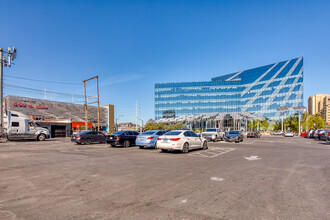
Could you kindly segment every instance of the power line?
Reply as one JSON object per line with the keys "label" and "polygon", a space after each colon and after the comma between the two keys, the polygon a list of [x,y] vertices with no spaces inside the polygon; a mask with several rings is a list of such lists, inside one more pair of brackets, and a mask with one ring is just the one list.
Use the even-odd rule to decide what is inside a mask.
{"label": "power line", "polygon": [[[7,87],[16,88],[20,89],[33,91],[38,92],[44,93],[44,90],[31,88],[20,86],[8,84],[4,84],[6,88]],[[71,96],[74,95],[75,97],[79,97],[84,98],[84,96],[82,95],[75,94],[69,93],[57,92],[51,91],[47,91],[47,93],[59,95]]]}
{"label": "power line", "polygon": [[6,75],[5,77],[18,79],[31,81],[35,81],[49,83],[57,84],[72,85],[80,85],[80,86],[83,84],[79,83],[75,83],[63,82],[51,81],[43,80],[35,79],[20,77],[14,76],[10,76]]}

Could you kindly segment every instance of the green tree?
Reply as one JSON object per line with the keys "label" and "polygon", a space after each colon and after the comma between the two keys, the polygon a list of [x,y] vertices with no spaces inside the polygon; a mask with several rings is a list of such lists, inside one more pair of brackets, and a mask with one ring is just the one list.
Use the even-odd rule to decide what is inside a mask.
{"label": "green tree", "polygon": [[269,126],[270,126],[268,119],[264,118],[261,122],[261,128],[264,132],[265,131],[269,130]]}
{"label": "green tree", "polygon": [[272,130],[274,131],[277,131],[282,129],[281,121],[279,120],[277,120],[273,122],[271,128],[272,126]]}
{"label": "green tree", "polygon": [[[264,118],[265,119],[259,120],[260,119],[254,120],[253,121],[252,129],[255,130],[257,130],[258,129],[258,125],[259,123],[259,130],[261,130],[265,131],[269,129],[269,123],[268,119]],[[252,121],[248,121],[248,130],[251,130],[251,125]]]}
{"label": "green tree", "polygon": [[160,123],[156,123],[148,122],[144,127],[144,129],[145,131],[150,130],[168,130],[181,129],[185,129],[188,127],[183,124],[181,123],[178,123],[170,125],[166,125],[166,124],[162,122]]}
{"label": "green tree", "polygon": [[290,116],[286,118],[285,117],[284,123],[286,130],[289,130],[294,132],[298,132],[299,127],[299,123],[298,119],[299,120],[297,115],[294,115]]}
{"label": "green tree", "polygon": [[85,126],[80,126],[79,129],[79,131],[81,131],[85,130]]}
{"label": "green tree", "polygon": [[325,123],[324,119],[320,113],[312,115],[311,114],[308,118],[307,123],[309,129],[313,129],[314,128],[314,124],[315,124],[315,128],[317,129],[324,128]]}
{"label": "green tree", "polygon": [[187,129],[187,126],[182,123],[175,123],[177,124],[170,125],[166,128],[168,128],[168,130],[181,129]]}
{"label": "green tree", "polygon": [[302,116],[301,125],[302,129],[305,130],[309,130],[310,128],[308,126],[308,119],[310,116],[311,115],[306,112],[304,112]]}

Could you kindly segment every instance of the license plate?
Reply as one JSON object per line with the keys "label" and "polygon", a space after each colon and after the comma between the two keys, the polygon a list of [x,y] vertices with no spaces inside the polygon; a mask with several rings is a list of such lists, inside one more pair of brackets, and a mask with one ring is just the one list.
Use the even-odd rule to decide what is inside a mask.
{"label": "license plate", "polygon": [[110,137],[110,139],[113,139],[113,137]]}
{"label": "license plate", "polygon": [[140,138],[140,140],[145,140],[145,138]]}
{"label": "license plate", "polygon": [[168,139],[163,139],[163,142],[168,142]]}

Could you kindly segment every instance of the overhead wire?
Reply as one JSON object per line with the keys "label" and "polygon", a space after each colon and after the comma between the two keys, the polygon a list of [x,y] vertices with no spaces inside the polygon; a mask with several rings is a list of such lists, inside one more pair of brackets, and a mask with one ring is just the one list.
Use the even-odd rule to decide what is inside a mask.
{"label": "overhead wire", "polygon": [[46,80],[34,79],[22,77],[20,77],[9,75],[5,75],[4,77],[12,78],[17,79],[32,81],[41,82],[56,84],[71,85],[80,85],[81,87],[82,83],[74,83],[66,82],[50,81]]}
{"label": "overhead wire", "polygon": [[[13,85],[9,83],[4,83],[4,89],[5,89],[4,93],[10,95],[17,94],[21,95],[23,94],[27,96],[31,96],[37,97],[42,99],[45,93],[47,94],[47,99],[54,99],[57,101],[61,100],[65,102],[79,104],[84,104],[84,95],[75,94],[71,93],[59,92],[49,90],[45,90],[27,87],[23,86]],[[108,102],[115,105],[115,111],[122,113],[126,116],[130,116],[132,117],[136,115],[135,112],[136,107],[135,103],[129,104],[131,103],[117,103],[119,102],[108,97],[102,98],[101,97],[99,101]],[[34,82],[39,82],[55,84],[60,85],[58,84],[67,85],[82,85],[82,83],[76,83],[60,82],[27,78],[23,77],[11,76],[6,75],[5,77],[20,80],[24,80]],[[154,114],[154,110],[152,106],[141,105],[140,102],[138,105],[139,117],[143,116],[150,117]],[[13,82],[13,80],[9,80],[7,81]],[[21,83],[16,81],[15,83]],[[74,100],[72,100],[72,95],[73,97]]]}

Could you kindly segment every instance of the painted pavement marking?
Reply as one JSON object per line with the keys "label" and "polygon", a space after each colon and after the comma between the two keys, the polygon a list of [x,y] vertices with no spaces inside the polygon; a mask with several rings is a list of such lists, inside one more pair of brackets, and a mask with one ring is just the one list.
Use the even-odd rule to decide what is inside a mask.
{"label": "painted pavement marking", "polygon": [[246,159],[250,161],[257,160],[258,160],[262,159],[257,156],[251,156],[249,157],[243,157]]}
{"label": "painted pavement marking", "polygon": [[235,148],[227,148],[223,149],[217,148],[211,148],[213,149],[209,149],[205,151],[200,152],[196,151],[197,152],[190,152],[189,155],[192,156],[204,157],[209,158],[213,158],[229,152],[235,150]]}

